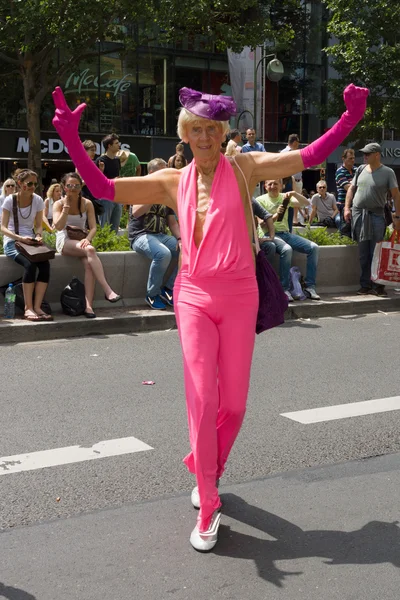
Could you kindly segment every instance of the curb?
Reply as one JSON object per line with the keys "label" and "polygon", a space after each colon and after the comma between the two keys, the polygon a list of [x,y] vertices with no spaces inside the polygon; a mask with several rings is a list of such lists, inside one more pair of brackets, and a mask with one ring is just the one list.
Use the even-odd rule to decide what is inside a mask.
{"label": "curb", "polygon": [[381,312],[382,313],[400,311],[400,296],[382,298],[372,296],[368,297],[341,297],[340,300],[328,300],[305,302],[295,302],[290,304],[285,314],[285,320],[292,320],[308,318],[319,318],[345,316],[351,315],[370,314]]}
{"label": "curb", "polygon": [[[12,321],[0,320],[0,344],[7,344],[33,342],[78,337],[96,336],[118,334],[135,334],[172,329],[176,329],[175,313],[171,310],[161,311],[122,308],[113,310],[107,309],[97,309],[97,319],[88,319],[82,316],[73,318],[57,313],[55,321],[33,323],[18,319]],[[380,298],[373,296],[360,297],[347,295],[341,296],[334,296],[330,295],[319,301],[306,301],[290,303],[285,315],[285,321],[332,317],[400,311],[400,296],[390,296],[386,298]]]}

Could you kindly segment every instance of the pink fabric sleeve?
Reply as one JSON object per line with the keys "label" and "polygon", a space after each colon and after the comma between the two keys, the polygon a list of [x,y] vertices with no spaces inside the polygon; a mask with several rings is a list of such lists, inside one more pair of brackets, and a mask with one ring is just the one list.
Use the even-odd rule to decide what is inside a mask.
{"label": "pink fabric sleeve", "polygon": [[365,88],[361,88],[350,84],[344,91],[344,98],[347,109],[342,115],[340,119],[328,132],[306,147],[300,150],[300,152],[305,168],[320,164],[340,145],[363,117],[366,109],[366,102],[369,90]]}
{"label": "pink fabric sleeve", "polygon": [[53,99],[56,107],[55,116],[52,122],[60,137],[64,143],[73,162],[88,188],[95,198],[104,199],[113,201],[115,196],[115,184],[114,180],[109,180],[100,170],[87,154],[80,140],[78,132],[80,117],[86,106],[83,102],[74,111],[70,111],[60,86],[53,91]]}
{"label": "pink fabric sleeve", "polygon": [[69,139],[67,143],[63,138],[64,143],[67,147],[70,156],[75,166],[88,188],[95,198],[114,201],[115,193],[115,181],[109,179],[103,174],[95,163],[91,160],[77,134],[75,139]]}

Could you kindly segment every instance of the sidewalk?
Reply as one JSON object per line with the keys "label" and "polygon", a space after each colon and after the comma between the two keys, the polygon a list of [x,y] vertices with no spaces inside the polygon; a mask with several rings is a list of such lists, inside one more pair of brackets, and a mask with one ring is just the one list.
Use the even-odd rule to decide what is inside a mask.
{"label": "sidewalk", "polygon": [[[97,319],[87,319],[83,316],[74,318],[55,312],[53,322],[28,322],[20,318],[10,321],[0,318],[0,344],[9,343],[16,343],[96,335],[107,335],[121,333],[139,333],[171,329],[176,327],[175,316],[173,310],[157,311],[149,309],[144,306],[130,307],[96,308]],[[379,298],[375,296],[358,296],[354,294],[326,294],[321,296],[321,301],[314,301],[308,300],[291,303],[286,314],[286,321],[293,320],[311,318],[333,317],[356,314],[367,314],[379,312],[391,312],[400,310],[400,293],[389,290],[389,298]]]}

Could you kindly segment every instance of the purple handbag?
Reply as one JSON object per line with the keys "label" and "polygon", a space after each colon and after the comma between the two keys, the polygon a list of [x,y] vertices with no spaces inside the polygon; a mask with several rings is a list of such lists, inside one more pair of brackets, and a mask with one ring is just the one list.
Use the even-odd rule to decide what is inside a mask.
{"label": "purple handbag", "polygon": [[[259,250],[256,257],[256,275],[259,292],[259,304],[256,327],[256,333],[259,334],[267,330],[280,325],[284,322],[284,314],[288,307],[288,299],[284,291],[277,275],[273,268],[268,261],[263,251]],[[256,248],[258,244],[258,238],[256,238]]]}
{"label": "purple handbag", "polygon": [[[288,299],[284,291],[277,275],[273,268],[268,261],[260,247],[254,219],[252,217],[254,239],[257,253],[256,260],[256,276],[259,292],[259,305],[256,326],[256,333],[259,334],[267,330],[280,325],[284,322],[284,314],[288,307]],[[233,159],[236,165],[243,176],[246,186],[251,213],[253,215],[250,195],[247,183],[241,168],[240,168],[234,157]]]}

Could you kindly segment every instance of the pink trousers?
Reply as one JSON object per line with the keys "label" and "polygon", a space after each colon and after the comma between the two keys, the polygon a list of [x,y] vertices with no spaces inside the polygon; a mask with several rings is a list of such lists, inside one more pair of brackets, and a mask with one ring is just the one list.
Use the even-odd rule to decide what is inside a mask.
{"label": "pink trousers", "polygon": [[176,281],[174,288],[174,304],[183,354],[185,387],[186,395],[191,453],[183,460],[190,472],[196,475],[200,499],[200,511],[198,517],[199,531],[207,530],[212,514],[221,505],[215,481],[222,475],[232,446],[239,432],[245,413],[255,335],[255,329],[258,305],[258,291],[255,278],[223,282],[195,282],[183,278]]}

